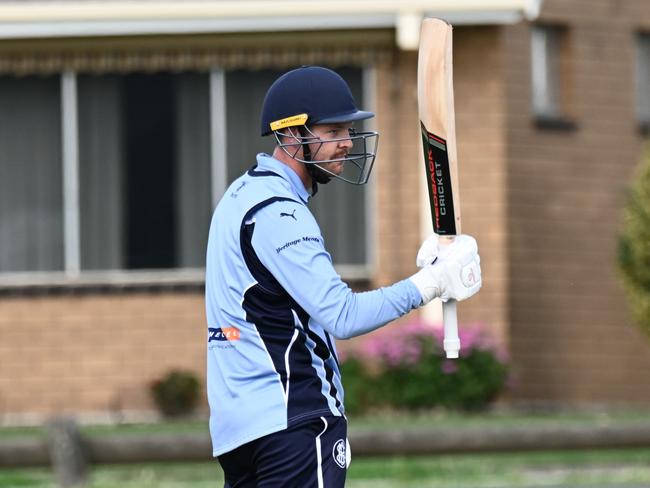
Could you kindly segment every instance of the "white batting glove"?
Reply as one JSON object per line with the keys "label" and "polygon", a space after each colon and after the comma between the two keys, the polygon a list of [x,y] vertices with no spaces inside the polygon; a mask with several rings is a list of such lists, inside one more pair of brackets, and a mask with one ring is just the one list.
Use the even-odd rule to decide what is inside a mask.
{"label": "white batting glove", "polygon": [[434,264],[425,265],[420,271],[409,278],[419,290],[422,297],[423,305],[435,298],[440,298],[444,303],[450,299],[461,301],[471,297],[479,291],[482,285],[480,262],[476,240],[472,237],[467,235],[459,235],[447,246]]}
{"label": "white batting glove", "polygon": [[439,236],[434,233],[426,239],[422,244],[417,254],[416,261],[417,267],[421,268],[429,264],[431,264],[435,261],[439,254]]}

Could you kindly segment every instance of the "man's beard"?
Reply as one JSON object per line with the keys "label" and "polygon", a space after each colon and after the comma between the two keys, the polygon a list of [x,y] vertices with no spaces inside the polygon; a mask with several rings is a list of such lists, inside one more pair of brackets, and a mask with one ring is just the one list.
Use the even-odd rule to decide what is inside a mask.
{"label": "man's beard", "polygon": [[307,168],[312,178],[316,183],[321,184],[325,184],[329,183],[332,179],[332,175],[324,171],[316,164],[312,163],[307,164]]}

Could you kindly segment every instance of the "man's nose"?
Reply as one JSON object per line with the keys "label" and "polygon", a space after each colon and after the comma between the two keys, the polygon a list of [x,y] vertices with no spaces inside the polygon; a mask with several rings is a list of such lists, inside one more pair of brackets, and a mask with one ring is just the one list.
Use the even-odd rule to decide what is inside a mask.
{"label": "man's nose", "polygon": [[342,147],[347,148],[351,148],[353,147],[353,143],[351,139],[347,138],[346,138],[339,141],[339,145]]}

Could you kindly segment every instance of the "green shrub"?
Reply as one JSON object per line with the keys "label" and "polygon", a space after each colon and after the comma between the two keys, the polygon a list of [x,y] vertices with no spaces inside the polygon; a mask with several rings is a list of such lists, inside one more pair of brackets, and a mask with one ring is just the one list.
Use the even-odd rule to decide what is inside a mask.
{"label": "green shrub", "polygon": [[373,389],[369,387],[369,381],[371,381],[366,373],[364,364],[357,357],[350,357],[340,363],[341,371],[341,375],[343,379],[345,396],[344,400],[346,412],[350,414],[358,414],[363,412],[373,405],[373,398],[369,397],[373,393]]}
{"label": "green shrub", "polygon": [[384,333],[371,335],[364,339],[355,353],[342,361],[342,376],[345,389],[345,409],[354,414],[365,411],[370,407],[384,406],[399,409],[422,409],[441,407],[453,410],[479,410],[488,406],[504,388],[507,380],[507,366],[504,356],[493,345],[480,327],[460,327],[461,351],[460,360],[446,360],[442,346],[443,334],[441,329],[418,323],[398,325]]}
{"label": "green shrub", "polygon": [[199,399],[199,381],[194,373],[190,371],[176,370],[172,370],[163,377],[151,383],[151,391],[153,395],[155,403],[163,415],[170,417],[185,415],[191,413],[195,408]]}
{"label": "green shrub", "polygon": [[624,285],[635,321],[639,324],[644,332],[650,336],[650,150],[647,150],[645,159],[639,169],[630,191],[624,214],[623,230],[619,240],[618,264],[623,276]]}

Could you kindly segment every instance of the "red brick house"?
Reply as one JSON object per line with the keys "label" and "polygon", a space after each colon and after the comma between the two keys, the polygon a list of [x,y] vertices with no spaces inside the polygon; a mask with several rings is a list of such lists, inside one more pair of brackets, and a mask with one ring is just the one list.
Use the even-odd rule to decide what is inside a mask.
{"label": "red brick house", "polygon": [[323,64],[338,70],[350,83],[360,104],[378,113],[373,125],[381,132],[378,161],[369,186],[365,190],[330,184],[313,203],[340,274],[359,290],[384,285],[414,273],[414,256],[429,224],[423,184],[416,101],[417,26],[422,15],[442,16],[454,24],[454,77],[464,230],[480,239],[485,285],[478,297],[460,306],[460,322],[485,322],[510,352],[515,380],[506,400],[514,404],[637,406],[650,404],[650,342],[632,325],[614,261],[624,195],[642,151],[650,116],[650,6],[642,0],[358,1],[303,2],[219,1],[88,2],[80,1],[0,3],[0,421],[27,421],[65,410],[97,415],[150,411],[147,383],[174,367],[191,368],[203,377],[205,329],[202,292],[205,237],[212,207],[228,184],[269,145],[257,135],[258,109],[267,86],[283,70],[299,64]]}

